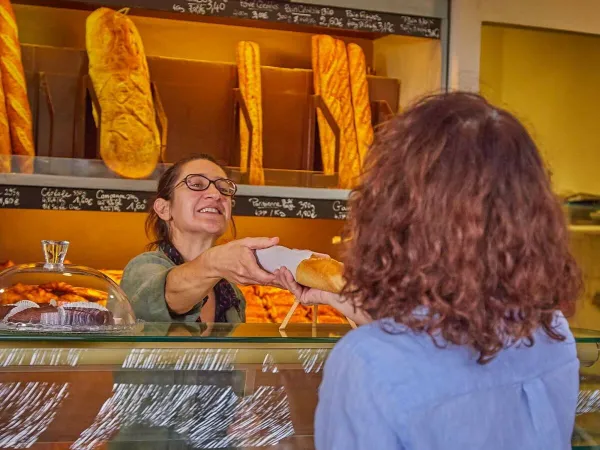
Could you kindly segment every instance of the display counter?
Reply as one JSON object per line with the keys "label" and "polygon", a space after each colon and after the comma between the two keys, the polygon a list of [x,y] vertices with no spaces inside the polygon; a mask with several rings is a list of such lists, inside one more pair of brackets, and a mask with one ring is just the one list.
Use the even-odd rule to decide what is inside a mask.
{"label": "display counter", "polygon": [[[121,335],[32,335],[0,334],[0,412],[0,448],[66,449],[120,448],[133,449],[233,448],[240,449],[268,448],[304,450],[313,448],[313,422],[318,390],[326,357],[337,340],[351,329],[346,325],[327,325],[291,324],[284,333],[274,324],[158,324],[146,324],[134,333]],[[600,443],[600,415],[597,402],[600,392],[599,334],[575,329],[581,363],[581,390],[572,448],[597,448]]]}

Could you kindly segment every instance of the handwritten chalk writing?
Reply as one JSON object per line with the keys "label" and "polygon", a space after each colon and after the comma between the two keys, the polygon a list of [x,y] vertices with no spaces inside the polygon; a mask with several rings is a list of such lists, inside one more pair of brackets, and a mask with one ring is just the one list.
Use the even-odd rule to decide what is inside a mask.
{"label": "handwritten chalk writing", "polygon": [[259,9],[257,10],[277,11],[280,9],[280,5],[276,1],[258,0],[240,0],[240,7],[246,9],[252,10]]}
{"label": "handwritten chalk writing", "polygon": [[257,209],[277,209],[290,210],[290,211],[295,209],[294,200],[292,199],[275,199],[265,200],[258,198],[250,198],[249,201],[252,206]]}
{"label": "handwritten chalk writing", "polygon": [[140,201],[141,200],[137,199],[137,198],[129,202],[128,206],[126,208],[127,211],[137,212],[141,212],[146,210],[147,206],[147,201],[145,200]]}
{"label": "handwritten chalk writing", "polygon": [[14,208],[18,208],[21,203],[21,192],[17,188],[10,187],[6,188],[0,189],[0,206],[5,208],[9,207]]}
{"label": "handwritten chalk writing", "polygon": [[233,17],[244,18],[248,18],[249,16],[248,12],[235,9],[233,12]]}
{"label": "handwritten chalk writing", "polygon": [[297,217],[304,218],[314,219],[318,218],[315,205],[308,201],[302,200],[298,202],[299,208],[296,214]]}
{"label": "handwritten chalk writing", "polygon": [[269,20],[269,16],[268,12],[264,11],[259,12],[255,11],[252,11],[252,13],[251,18],[255,20]]}
{"label": "handwritten chalk writing", "polygon": [[339,201],[334,201],[332,206],[334,212],[348,212],[349,208],[345,202],[341,201],[337,200]]}
{"label": "handwritten chalk writing", "polygon": [[0,189],[0,207],[12,207],[16,208],[20,206],[20,191],[16,188],[8,187],[10,188],[6,188]]}
{"label": "handwritten chalk writing", "polygon": [[188,9],[191,14],[202,15],[206,15],[206,10],[204,6],[202,5],[197,4],[193,3],[189,3],[188,5]]}
{"label": "handwritten chalk writing", "polygon": [[284,7],[284,11],[288,13],[294,14],[298,14],[321,15],[321,7],[309,5],[297,4],[299,5],[286,4]]}
{"label": "handwritten chalk writing", "polygon": [[183,0],[182,2],[170,4],[167,8],[180,13],[186,13],[198,15],[208,15],[284,23],[291,24],[315,26],[336,29],[343,29],[382,34],[401,34],[440,39],[441,31],[441,20],[437,18],[423,17],[353,9],[347,8],[330,7],[292,2],[283,3],[279,0]]}

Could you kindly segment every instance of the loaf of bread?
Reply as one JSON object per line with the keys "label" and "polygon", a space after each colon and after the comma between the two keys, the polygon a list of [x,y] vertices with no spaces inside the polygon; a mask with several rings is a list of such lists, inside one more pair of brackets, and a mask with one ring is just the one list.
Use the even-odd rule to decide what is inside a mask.
{"label": "loaf of bread", "polygon": [[300,262],[296,270],[295,279],[298,283],[307,287],[314,288],[333,293],[340,293],[345,286],[345,282],[343,277],[344,267],[342,263],[331,258],[319,257],[313,256]]}
{"label": "loaf of bread", "polygon": [[[326,35],[320,35],[312,37],[312,62],[314,77],[315,93],[320,95],[340,129],[339,182],[339,188],[351,188],[355,186],[360,170],[360,161],[354,120],[346,46],[343,42]],[[322,112],[318,110],[318,121],[324,173],[331,176],[335,171],[335,137]]]}
{"label": "loaf of bread", "polygon": [[263,129],[260,51],[258,43],[243,41],[238,43],[236,54],[239,88],[249,113],[252,130],[252,148],[249,148],[249,130],[244,117],[240,113],[240,164],[242,173],[247,172],[249,161],[249,183],[253,185],[264,185],[263,156]]}
{"label": "loaf of bread", "polygon": [[0,0],[0,70],[2,74],[2,83],[5,99],[6,111],[10,132],[12,150],[13,154],[22,156],[19,163],[21,172],[26,173],[33,173],[33,158],[35,154],[32,128],[32,116],[28,99],[26,82],[21,57],[21,50],[18,35],[17,24],[10,0]]}
{"label": "loaf of bread", "polygon": [[[2,86],[2,72],[0,69],[0,173],[7,173],[11,172],[11,146],[10,131],[6,109],[4,90]],[[1,269],[1,263],[0,265],[0,271]]]}
{"label": "loaf of bread", "polygon": [[158,130],[148,68],[142,41],[134,24],[125,14],[106,8],[100,8],[88,16],[86,23],[86,46],[89,59],[89,72],[95,92],[100,104],[101,114],[95,111],[96,123],[101,122],[100,153],[103,160],[110,169],[119,175],[129,178],[145,178],[152,174],[156,167],[161,153],[160,136]]}
{"label": "loaf of bread", "polygon": [[361,47],[351,42],[347,48],[348,54],[351,91],[355,125],[361,168],[367,153],[373,141],[374,136],[369,95],[369,89],[367,79],[367,72],[365,55]]}

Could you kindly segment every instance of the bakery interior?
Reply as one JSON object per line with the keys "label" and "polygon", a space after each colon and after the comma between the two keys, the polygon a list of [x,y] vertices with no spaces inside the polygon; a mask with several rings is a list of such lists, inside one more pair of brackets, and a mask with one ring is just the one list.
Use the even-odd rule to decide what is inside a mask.
{"label": "bakery interior", "polygon": [[[282,245],[340,256],[343,214],[332,214],[331,205],[348,197],[348,189],[341,189],[338,168],[324,167],[320,135],[324,113],[314,94],[312,40],[315,35],[334,37],[345,45],[357,44],[366,58],[362,76],[366,77],[373,127],[421,95],[445,89],[448,3],[444,0],[422,15],[442,22],[442,36],[434,38],[299,25],[159,11],[160,5],[142,1],[125,11],[139,32],[148,64],[156,109],[161,142],[166,139],[163,159],[146,179],[124,178],[110,169],[100,154],[101,138],[93,117],[99,96],[87,77],[86,18],[101,5],[80,1],[21,0],[13,2],[34,129],[35,153],[34,174],[22,170],[23,157],[13,156],[12,173],[0,173],[0,261],[8,267],[0,277],[0,294],[8,301],[23,293],[30,301],[54,297],[65,312],[69,295],[107,306],[116,324],[98,333],[67,331],[12,327],[0,333],[0,408],[7,413],[0,418],[2,448],[66,449],[71,448],[252,448],[313,449],[313,420],[324,361],[336,341],[351,329],[345,318],[330,308],[297,308],[285,329],[279,329],[294,300],[287,292],[259,286],[243,287],[247,303],[247,324],[139,323],[133,320],[125,300],[111,306],[110,296],[120,298],[116,285],[97,276],[98,269],[117,283],[128,260],[143,251],[147,241],[143,228],[149,200],[161,172],[172,162],[193,153],[208,153],[227,166],[230,177],[239,183],[238,201],[248,203],[249,198],[322,202],[330,212],[317,218],[281,217],[281,211],[263,218],[254,208],[234,217],[238,236],[279,236]],[[235,52],[241,42],[254,42],[259,49],[262,90],[262,161],[264,182],[251,180],[252,168],[241,167],[245,114]],[[140,212],[91,211],[43,208],[40,202],[27,208],[27,193],[45,188],[132,193],[142,198]],[[56,285],[55,273],[32,263],[54,261],[55,252],[42,252],[41,240],[69,240],[66,261],[88,269],[69,267],[67,285]],[[189,4],[255,4],[284,7],[285,2],[224,0],[217,2],[198,1]],[[421,11],[404,2],[391,12],[419,15]],[[20,207],[11,196],[15,189],[22,193]],[[65,313],[72,325],[80,311]],[[131,5],[102,2],[118,10]],[[327,142],[330,162],[338,155]]]}
{"label": "bakery interior", "polygon": [[[236,49],[241,41],[257,43],[260,53],[262,88],[263,154],[264,184],[275,189],[273,195],[278,196],[275,186],[337,189],[337,175],[323,175],[318,125],[310,105],[313,87],[311,38],[315,35],[331,35],[347,44],[357,43],[365,54],[373,121],[375,125],[420,96],[443,89],[442,40],[425,38],[295,26],[227,18],[210,18],[137,9],[127,11],[143,42],[152,81],[156,86],[168,124],[164,159],[150,178],[156,179],[161,166],[199,152],[210,154],[229,168],[232,179],[249,185],[249,177],[240,170],[240,126],[234,114],[243,115],[235,106],[237,82]],[[97,130],[91,117],[92,99],[81,78],[87,73],[86,19],[94,8],[81,3],[76,10],[70,3],[55,5],[14,3],[32,112],[35,118],[36,172],[82,177],[88,173],[105,181],[104,186],[118,188],[117,175],[104,166],[99,158]],[[109,272],[118,281],[120,273],[130,259],[143,251],[147,241],[144,231],[145,213],[119,213],[91,211],[59,211],[24,209],[1,209],[0,214],[0,235],[9,236],[10,224],[19,223],[21,239],[0,239],[0,259],[18,264],[41,261],[40,240],[70,240],[68,261]],[[252,236],[279,236],[283,245],[292,248],[306,248],[339,258],[342,221],[330,219],[273,218],[238,216],[235,220],[237,238]],[[286,293],[259,287],[243,289],[252,304],[267,304],[252,321],[281,322],[283,312],[275,313],[267,297],[274,294],[286,306],[294,300]],[[300,307],[294,321],[311,321],[310,310]],[[325,320],[344,320],[330,311],[322,311]],[[147,180],[128,180],[134,191]],[[230,233],[223,240],[234,238]]]}
{"label": "bakery interior", "polygon": [[[441,39],[285,24],[228,17],[210,17],[161,11],[140,1],[126,12],[141,36],[151,76],[168,120],[165,159],[147,179],[126,179],[109,170],[100,156],[98,131],[93,118],[93,102],[87,85],[86,18],[101,5],[82,1],[20,0],[13,3],[34,126],[35,174],[20,173],[19,157],[13,158],[13,173],[0,175],[0,185],[102,189],[152,193],[158,176],[169,163],[196,152],[213,154],[249,196],[345,199],[349,191],[339,188],[339,175],[324,174],[319,121],[313,107],[312,36],[327,35],[360,46],[366,58],[373,127],[420,96],[448,88],[448,1],[440,0],[422,2],[436,6],[422,15],[442,19]],[[313,449],[313,418],[324,362],[331,348],[350,328],[345,319],[329,308],[319,308],[317,325],[313,308],[299,308],[284,331],[279,326],[294,301],[288,293],[270,287],[243,287],[248,304],[248,323],[235,326],[214,324],[146,324],[132,335],[105,335],[0,333],[0,407],[11,398],[36,400],[11,404],[5,417],[20,411],[22,420],[1,419],[0,447],[46,449],[93,448],[245,448]],[[518,113],[546,150],[559,196],[596,192],[594,130],[597,117],[594,81],[598,36],[488,24],[481,27],[481,92],[489,99]],[[145,212],[78,211],[0,207],[0,262],[6,266],[43,262],[42,239],[69,240],[67,262],[99,270],[118,283],[127,260],[144,250],[147,241],[144,231]],[[596,289],[600,289],[597,261],[600,235],[593,202],[564,204],[573,232],[574,251],[585,272],[587,289],[570,324],[577,328],[578,350],[582,364],[581,393],[573,448],[592,448],[600,442],[600,423],[597,412],[600,314],[595,302]],[[261,59],[264,186],[253,185],[240,165],[242,147],[236,48],[241,41],[257,43]],[[244,214],[235,217],[237,236],[280,236],[282,245],[341,256],[342,220],[330,218],[260,217]],[[568,111],[561,116],[578,140],[562,136],[550,111]],[[413,1],[398,1],[394,12],[419,15]],[[212,411],[222,426],[212,428],[203,421],[203,411]],[[98,290],[114,288],[87,284],[84,273],[70,280]],[[541,49],[554,47],[552,67]],[[0,289],[12,286],[0,274]],[[325,2],[344,7],[345,0]],[[550,91],[577,95],[545,95]],[[527,89],[537,95],[521,95]]]}

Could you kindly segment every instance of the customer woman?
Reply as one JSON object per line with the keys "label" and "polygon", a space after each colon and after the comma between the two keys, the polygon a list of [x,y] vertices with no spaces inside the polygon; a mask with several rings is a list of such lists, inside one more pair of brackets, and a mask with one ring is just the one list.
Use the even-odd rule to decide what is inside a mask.
{"label": "customer woman", "polygon": [[581,288],[580,273],[569,251],[567,226],[536,146],[524,127],[509,113],[472,94],[454,93],[427,98],[390,122],[379,134],[369,157],[362,184],[352,196],[345,270],[348,286],[342,297],[302,288],[294,283],[289,272],[277,273],[280,280],[304,303],[346,303],[353,308],[367,312],[375,321],[348,334],[335,347],[326,363],[316,415],[315,429],[316,449],[497,450],[569,449],[578,392],[578,362],[574,340],[561,310],[569,312]]}
{"label": "customer woman", "polygon": [[137,256],[125,268],[121,285],[128,297],[138,318],[154,322],[191,321],[236,323],[245,321],[245,303],[243,295],[234,284],[271,284],[275,277],[260,268],[254,255],[254,249],[267,248],[278,243],[277,238],[247,238],[215,246],[215,241],[225,233],[231,220],[232,200],[237,188],[234,182],[228,179],[224,171],[209,155],[199,155],[182,160],[170,167],[159,180],[157,196],[146,222],[146,233],[154,238],[150,251]]}

